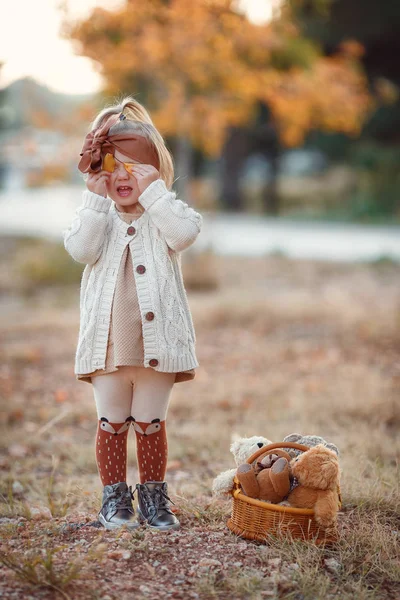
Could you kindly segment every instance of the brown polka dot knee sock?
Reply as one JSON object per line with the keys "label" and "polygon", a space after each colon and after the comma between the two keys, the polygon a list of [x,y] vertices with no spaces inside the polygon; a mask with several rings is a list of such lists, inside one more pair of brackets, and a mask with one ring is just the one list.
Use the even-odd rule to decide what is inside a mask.
{"label": "brown polka dot knee sock", "polygon": [[123,423],[112,423],[103,417],[99,420],[96,438],[96,459],[100,477],[103,485],[104,486],[126,481],[127,455],[127,437],[132,417],[128,417]]}
{"label": "brown polka dot knee sock", "polygon": [[155,419],[150,423],[137,421],[133,418],[133,425],[136,435],[136,444],[140,483],[144,483],[147,481],[164,481],[167,462],[168,449],[166,431],[166,421],[160,421],[160,419]]}

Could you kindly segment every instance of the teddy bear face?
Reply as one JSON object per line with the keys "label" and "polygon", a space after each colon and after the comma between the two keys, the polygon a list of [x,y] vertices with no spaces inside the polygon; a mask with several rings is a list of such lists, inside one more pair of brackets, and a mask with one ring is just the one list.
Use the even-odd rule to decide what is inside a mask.
{"label": "teddy bear face", "polygon": [[253,436],[249,438],[240,438],[232,443],[230,449],[235,459],[237,465],[244,463],[252,455],[259,449],[272,443],[270,440],[261,436]]}
{"label": "teddy bear face", "polygon": [[335,489],[338,484],[340,472],[338,460],[336,454],[322,445],[318,445],[303,453],[291,461],[291,468],[293,476],[297,478],[298,482],[303,486],[321,490]]}

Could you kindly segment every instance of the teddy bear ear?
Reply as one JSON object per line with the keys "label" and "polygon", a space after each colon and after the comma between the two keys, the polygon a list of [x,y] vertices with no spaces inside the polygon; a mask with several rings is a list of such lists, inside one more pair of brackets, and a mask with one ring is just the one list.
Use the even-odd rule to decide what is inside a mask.
{"label": "teddy bear ear", "polygon": [[339,478],[339,465],[336,454],[332,451],[326,448],[323,444],[319,444],[311,450],[315,455],[319,457],[319,463],[318,476],[321,489],[327,489]]}
{"label": "teddy bear ear", "polygon": [[286,442],[297,442],[302,438],[301,434],[295,433],[293,433],[285,437],[283,441]]}
{"label": "teddy bear ear", "polygon": [[231,443],[230,448],[230,452],[235,456],[238,451],[240,446],[240,442],[241,438],[239,438]]}
{"label": "teddy bear ear", "polygon": [[336,460],[330,459],[332,460],[328,460],[321,465],[321,473],[320,471],[321,480],[325,485],[325,489],[329,488],[339,477],[339,466]]}
{"label": "teddy bear ear", "polygon": [[334,444],[332,443],[328,443],[327,445],[326,443],[326,448],[327,448],[332,451],[338,456],[340,455],[338,447]]}

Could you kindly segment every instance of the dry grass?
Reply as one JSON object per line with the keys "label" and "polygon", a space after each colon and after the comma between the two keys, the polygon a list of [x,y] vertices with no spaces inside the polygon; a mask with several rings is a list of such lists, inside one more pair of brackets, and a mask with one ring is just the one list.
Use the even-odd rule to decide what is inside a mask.
{"label": "dry grass", "polygon": [[[76,382],[72,373],[78,322],[76,288],[63,288],[61,302],[56,289],[37,291],[34,301],[16,296],[4,303],[1,319],[0,372],[0,524],[3,564],[0,592],[7,598],[31,597],[112,598],[202,598],[322,600],[334,598],[375,600],[397,598],[400,594],[399,578],[400,504],[399,482],[400,418],[399,398],[400,302],[399,267],[395,265],[340,265],[292,261],[278,257],[253,260],[225,260],[212,257],[212,270],[206,262],[204,281],[211,271],[214,281],[207,290],[192,292],[190,299],[198,336],[198,354],[201,365],[193,382],[175,386],[169,414],[169,467],[167,478],[182,521],[182,531],[161,536],[142,529],[132,534],[107,532],[90,525],[96,518],[101,492],[93,452],[96,415],[90,385]],[[294,431],[319,434],[336,443],[341,450],[343,510],[340,516],[340,542],[333,547],[319,548],[307,543],[271,539],[267,545],[246,542],[231,535],[225,524],[230,508],[229,500],[213,500],[210,493],[212,478],[220,471],[233,466],[229,448],[232,435],[262,435],[277,440]],[[132,435],[129,452],[129,484],[138,480]]]}
{"label": "dry grass", "polygon": [[56,552],[52,550],[47,550],[44,554],[32,555],[28,557],[24,555],[0,553],[0,563],[15,573],[18,578],[36,588],[44,588],[58,593],[68,600],[71,597],[66,593],[65,589],[69,587],[71,583],[79,577],[82,567],[75,563],[68,563],[63,565],[61,569],[55,563],[55,556]]}

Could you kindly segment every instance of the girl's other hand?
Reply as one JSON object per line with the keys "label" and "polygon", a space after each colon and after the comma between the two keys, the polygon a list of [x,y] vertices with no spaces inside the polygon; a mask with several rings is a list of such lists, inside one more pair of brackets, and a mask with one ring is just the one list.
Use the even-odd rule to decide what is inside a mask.
{"label": "girl's other hand", "polygon": [[149,185],[154,181],[158,180],[160,177],[159,171],[151,165],[147,165],[135,164],[131,170],[132,175],[134,176],[137,182],[138,188],[141,195]]}
{"label": "girl's other hand", "polygon": [[110,174],[109,172],[103,170],[96,173],[89,173],[86,183],[88,190],[104,197],[107,197],[107,184],[109,180]]}

